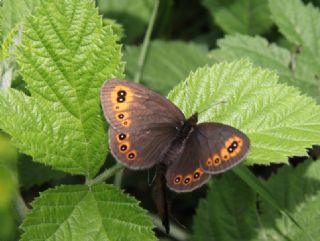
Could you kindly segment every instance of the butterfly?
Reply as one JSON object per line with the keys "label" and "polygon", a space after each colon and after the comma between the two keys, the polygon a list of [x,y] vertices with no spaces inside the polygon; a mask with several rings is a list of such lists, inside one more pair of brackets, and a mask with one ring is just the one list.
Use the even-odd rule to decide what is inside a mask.
{"label": "butterfly", "polygon": [[100,97],[104,115],[110,125],[108,132],[111,152],[117,161],[131,169],[147,169],[160,162],[168,167],[165,176],[167,185],[172,190],[178,192],[188,192],[200,187],[208,181],[211,175],[223,172],[231,168],[244,159],[250,148],[250,140],[243,132],[228,125],[217,123],[198,123],[198,117],[197,112],[187,119],[181,110],[166,98],[142,85],[127,81],[114,79],[105,81],[102,87]]}

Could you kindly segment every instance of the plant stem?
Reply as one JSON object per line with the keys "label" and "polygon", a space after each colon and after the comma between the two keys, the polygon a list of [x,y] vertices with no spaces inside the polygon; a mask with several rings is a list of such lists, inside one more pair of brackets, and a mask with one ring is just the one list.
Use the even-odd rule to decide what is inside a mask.
{"label": "plant stem", "polygon": [[[170,223],[170,231],[169,235],[175,239],[175,240],[184,241],[189,240],[189,234],[181,228],[178,226],[172,223]],[[165,233],[166,232],[164,226],[163,228],[162,222],[158,216],[153,214],[149,213],[149,215],[153,221],[154,225],[163,232]]]}
{"label": "plant stem", "polygon": [[153,28],[156,18],[158,10],[159,4],[159,0],[155,0],[153,11],[151,16],[149,22],[147,29],[142,46],[142,47],[138,62],[138,69],[135,75],[134,80],[135,83],[139,83],[141,78],[144,66],[148,48],[149,47],[150,39]]}
{"label": "plant stem", "polygon": [[122,178],[123,173],[123,169],[119,171],[115,176],[114,181],[114,185],[119,186],[117,187],[121,188]]}
{"label": "plant stem", "polygon": [[24,219],[26,215],[28,208],[25,203],[20,193],[18,193],[16,194],[15,203],[15,209],[17,214],[18,222],[21,224]]}
{"label": "plant stem", "polygon": [[91,185],[102,182],[114,175],[122,169],[124,168],[123,165],[117,163],[113,166],[107,169],[99,175],[93,179],[91,180],[87,180],[86,184],[89,185]]}

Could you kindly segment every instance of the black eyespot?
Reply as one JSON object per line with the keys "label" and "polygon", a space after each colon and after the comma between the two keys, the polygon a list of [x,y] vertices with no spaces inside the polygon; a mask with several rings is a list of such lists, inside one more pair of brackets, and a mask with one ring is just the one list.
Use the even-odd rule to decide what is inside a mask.
{"label": "black eyespot", "polygon": [[129,159],[133,159],[135,156],[135,154],[133,153],[129,153],[128,157]]}
{"label": "black eyespot", "polygon": [[200,177],[200,173],[199,172],[195,172],[197,173],[194,173],[194,179],[198,179]]}
{"label": "black eyespot", "polygon": [[175,179],[175,183],[179,183],[181,180],[181,178],[180,177],[176,177]]}
{"label": "black eyespot", "polygon": [[118,90],[118,94],[117,92],[118,97],[125,97],[127,93],[125,92],[127,91],[120,90],[119,92]]}
{"label": "black eyespot", "polygon": [[125,101],[125,98],[123,97],[118,97],[117,100],[117,102],[121,103]]}
{"label": "black eyespot", "polygon": [[124,140],[126,137],[126,135],[122,133],[120,134],[119,134],[118,138],[119,136],[119,140]]}
{"label": "black eyespot", "polygon": [[127,145],[123,144],[125,145],[121,145],[120,150],[123,151],[127,150]]}
{"label": "black eyespot", "polygon": [[224,159],[227,159],[229,157],[226,155],[225,154]]}
{"label": "black eyespot", "polygon": [[228,147],[228,152],[231,153],[234,151],[233,147],[231,146]]}
{"label": "black eyespot", "polygon": [[218,158],[217,159],[216,157],[215,162],[217,165],[220,161],[220,159]]}
{"label": "black eyespot", "polygon": [[188,176],[186,179],[185,177],[184,183],[187,184],[190,182],[190,178]]}
{"label": "black eyespot", "polygon": [[234,148],[237,148],[238,147],[238,143],[235,141],[230,145]]}
{"label": "black eyespot", "polygon": [[123,119],[124,118],[124,114],[119,114],[118,117],[119,119]]}
{"label": "black eyespot", "polygon": [[126,121],[124,121],[123,124],[126,125],[129,123]]}

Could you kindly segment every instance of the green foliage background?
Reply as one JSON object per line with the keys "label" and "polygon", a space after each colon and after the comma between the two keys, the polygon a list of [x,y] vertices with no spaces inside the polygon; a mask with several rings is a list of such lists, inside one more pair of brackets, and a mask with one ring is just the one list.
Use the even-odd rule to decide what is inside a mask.
{"label": "green foliage background", "polygon": [[[320,143],[320,59],[320,3],[297,0],[189,0],[160,0],[156,18],[152,19],[156,0],[49,0],[45,1],[25,0],[2,0],[0,10],[1,47],[0,84],[0,240],[96,240],[247,240],[316,240],[319,236],[320,207],[319,162],[310,160],[307,153],[317,160],[317,147]],[[190,194],[180,195],[170,193],[172,215],[187,228],[173,224],[169,235],[165,234],[156,213],[148,184],[148,172],[132,172],[125,170],[108,155],[107,124],[102,115],[99,97],[100,88],[105,79],[120,78],[134,79],[140,71],[141,75],[139,82],[168,97],[188,116],[198,111],[200,121],[222,122],[240,129],[250,137],[252,148],[244,164],[227,173],[213,177],[207,186]],[[155,19],[149,46],[144,38],[147,27]],[[145,62],[141,65],[141,53],[147,48]],[[303,162],[295,167],[289,164]],[[250,172],[246,166],[253,167]]]}

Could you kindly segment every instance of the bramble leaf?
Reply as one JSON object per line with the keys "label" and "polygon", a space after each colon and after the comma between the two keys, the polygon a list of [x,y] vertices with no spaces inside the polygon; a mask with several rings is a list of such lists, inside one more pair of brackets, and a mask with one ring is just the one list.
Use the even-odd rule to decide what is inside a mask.
{"label": "bramble leaf", "polygon": [[288,166],[282,168],[275,174],[270,177],[268,181],[263,181],[270,192],[282,209],[290,213],[303,229],[300,228],[288,218],[288,216],[282,214],[268,203],[268,201],[259,196],[242,180],[234,176],[232,172],[226,173],[218,180],[214,180],[209,183],[210,188],[206,199],[201,200],[197,212],[193,228],[194,232],[193,239],[198,241],[205,240],[220,240],[233,241],[237,240],[250,241],[262,240],[279,241],[283,241],[290,240],[294,241],[307,240],[316,240],[320,233],[318,229],[320,204],[320,182],[319,175],[320,161],[314,162],[309,161],[295,168]]}
{"label": "bramble leaf", "polygon": [[28,16],[39,3],[41,1],[37,0],[3,0],[3,4],[0,8],[0,12],[1,18],[0,17],[1,24],[0,22],[1,30],[1,40],[0,42],[2,42],[17,24],[21,23],[26,16]]}
{"label": "bramble leaf", "polygon": [[[182,42],[180,41],[170,41],[172,42],[158,40],[151,42],[144,68],[141,82],[145,85],[163,94],[167,94],[174,86],[187,77],[189,73],[199,67],[209,63],[213,63],[213,61],[208,58],[208,52],[207,48],[196,44]],[[138,67],[138,61],[141,47],[126,47],[124,55],[124,60],[127,62],[126,67],[126,74],[129,79],[133,79]]]}
{"label": "bramble leaf", "polygon": [[288,0],[290,1],[282,0],[271,0],[269,4],[273,19],[286,38],[292,43],[296,45],[299,53],[296,57],[296,66],[294,65],[294,71],[301,85],[305,84],[307,85],[313,85],[313,89],[309,88],[311,95],[316,97],[319,102],[320,100],[320,86],[319,82],[320,70],[320,62],[319,58],[320,52],[320,13],[319,8],[315,8],[312,4],[304,5],[302,1],[298,0]]}
{"label": "bramble leaf", "polygon": [[[19,178],[19,183],[20,187],[25,191],[35,186],[40,186],[47,183],[53,184],[61,183],[69,176],[65,173],[60,171],[54,170],[49,166],[46,166],[38,162],[33,161],[29,156],[20,155],[17,165],[18,172]],[[32,173],[32,175],[29,174]]]}
{"label": "bramble leaf", "polygon": [[[320,161],[309,161],[298,166],[296,169],[288,166],[281,169],[266,182],[268,189],[272,191],[274,197],[279,204],[287,209],[292,215],[307,231],[316,241],[320,234],[318,226],[320,219],[319,215],[320,205],[320,180],[319,176],[320,166]],[[296,228],[296,226],[291,222],[285,216],[281,215],[266,202],[262,200],[260,205],[262,216],[261,220],[265,229],[264,232],[260,231],[260,236],[265,237],[269,240],[306,240],[305,236],[301,230]],[[286,239],[281,238],[284,234],[288,238]]]}
{"label": "bramble leaf", "polygon": [[[280,47],[275,44],[269,44],[264,38],[258,37],[253,37],[242,35],[237,35],[233,36],[228,36],[222,39],[218,40],[219,49],[212,50],[210,53],[210,57],[217,61],[233,61],[242,58],[249,57],[253,62],[256,65],[274,70],[278,73],[281,82],[285,82],[298,87],[305,93],[318,99],[319,99],[319,92],[320,82],[315,77],[313,73],[315,72],[309,70],[316,67],[312,63],[308,63],[311,59],[306,58],[306,64],[300,61],[295,63],[294,57],[287,49]],[[297,55],[301,61],[303,56],[308,57],[307,53],[303,51],[302,55]]]}
{"label": "bramble leaf", "polygon": [[216,24],[222,28],[225,33],[240,33],[252,35],[262,33],[269,29],[271,27],[272,23],[269,16],[268,1],[264,0],[227,0],[229,1],[221,0],[202,0],[203,4],[209,11]]}
{"label": "bramble leaf", "polygon": [[280,47],[274,44],[269,44],[266,39],[258,36],[254,37],[243,35],[237,34],[233,36],[230,35],[218,40],[217,44],[219,47],[219,49],[215,49],[210,52],[210,57],[217,61],[233,61],[239,59],[248,57],[256,65],[276,71],[279,76],[281,80],[284,80],[288,82],[292,81],[293,75],[289,68],[291,59],[291,54],[287,49]]}
{"label": "bramble leaf", "polygon": [[104,184],[89,186],[82,185],[68,186],[63,186],[43,192],[32,204],[33,208],[28,214],[21,227],[24,232],[20,241],[36,240],[43,241],[53,240],[58,241],[73,240],[82,241],[100,241],[126,240],[137,241],[146,240],[151,241],[156,239],[152,230],[153,226],[151,221],[147,215],[145,210],[139,207],[137,201],[133,198],[123,193],[113,186]]}
{"label": "bramble leaf", "polygon": [[99,10],[103,12],[108,18],[115,19],[121,24],[122,24],[124,28],[125,38],[124,36],[125,41],[130,42],[134,42],[138,38],[143,35],[143,34],[146,29],[149,18],[151,14],[154,2],[153,0],[141,0],[137,1],[127,0],[107,0],[109,1],[102,0],[98,1]]}
{"label": "bramble leaf", "polygon": [[272,18],[279,28],[281,32],[289,41],[298,46],[300,45],[305,46],[319,53],[320,49],[319,50],[320,42],[319,40],[320,36],[320,13],[318,8],[316,8],[310,3],[305,6],[301,0],[270,0],[269,3]]}
{"label": "bramble leaf", "polygon": [[304,155],[305,149],[313,144],[320,143],[320,108],[312,98],[300,95],[299,91],[293,87],[277,83],[278,76],[269,70],[253,67],[249,61],[245,60],[229,63],[223,63],[198,69],[195,73],[191,73],[188,78],[169,93],[168,97],[181,108],[187,117],[196,112],[200,113],[199,120],[201,122],[209,121],[225,123],[240,129],[248,135],[251,141],[251,150],[247,158],[246,163],[251,164],[255,163],[266,164],[273,162],[287,162],[287,157],[295,155]]}
{"label": "bramble leaf", "polygon": [[219,240],[232,241],[230,240],[245,241],[249,240],[256,235],[256,231],[251,227],[254,227],[256,223],[256,196],[252,189],[244,183],[243,183],[241,179],[231,172],[227,172],[220,180],[214,180],[209,183],[210,187],[206,198],[200,201],[197,211],[193,226],[194,234],[192,240],[197,241]]}
{"label": "bramble leaf", "polygon": [[31,17],[26,18],[23,36],[23,44],[19,49],[18,62],[28,89],[31,93],[31,97],[14,90],[0,92],[0,128],[11,135],[16,146],[23,152],[32,156],[35,160],[66,172],[85,175],[91,177],[97,173],[105,159],[107,151],[107,147],[105,129],[100,107],[99,94],[100,88],[104,80],[117,77],[122,78],[123,68],[121,61],[120,47],[116,42],[117,38],[113,33],[110,25],[103,27],[101,18],[97,13],[92,1],[88,0],[55,0],[43,1]]}

